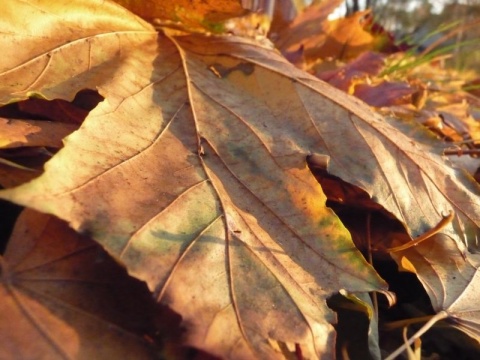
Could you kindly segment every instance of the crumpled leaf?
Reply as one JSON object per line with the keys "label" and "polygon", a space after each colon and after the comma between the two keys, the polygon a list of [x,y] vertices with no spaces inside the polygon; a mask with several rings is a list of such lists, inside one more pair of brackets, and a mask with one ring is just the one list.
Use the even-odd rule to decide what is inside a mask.
{"label": "crumpled leaf", "polygon": [[391,255],[403,270],[415,273],[423,285],[432,303],[432,307],[437,313],[444,311],[449,315],[448,320],[450,324],[480,342],[480,309],[478,305],[478,295],[480,291],[480,275],[479,271],[480,259],[480,254],[469,254],[465,255],[452,239],[444,235],[437,235],[416,246]]}
{"label": "crumpled leaf", "polygon": [[[372,113],[367,106],[293,67],[274,51],[266,49],[252,41],[232,36],[161,36],[132,16],[121,15],[125,29],[115,28],[120,22],[113,7],[113,31],[93,13],[83,11],[88,22],[66,39],[61,16],[44,18],[42,24],[51,47],[48,53],[25,40],[22,53],[4,78],[4,102],[33,93],[69,99],[86,83],[106,98],[88,117],[80,129],[65,140],[65,146],[46,166],[44,175],[29,183],[1,193],[2,197],[64,218],[77,230],[90,234],[135,276],[146,281],[159,300],[182,314],[188,328],[188,343],[227,358],[278,358],[277,343],[299,344],[305,357],[331,356],[333,348],[332,314],[324,304],[325,297],[342,289],[352,292],[385,289],[383,284],[351,243],[350,236],[333,212],[325,207],[325,195],[306,165],[306,156],[317,153],[330,155],[329,172],[365,190],[378,202],[407,225],[414,235],[434,226],[448,209],[458,210],[455,222],[444,230],[459,241],[463,228],[477,230],[480,209],[474,193],[478,189],[444,164],[443,160]],[[12,96],[7,95],[21,74],[32,74]],[[76,61],[85,51],[92,55],[89,64]],[[56,65],[36,67],[41,62],[50,61]],[[89,0],[92,9],[101,3]],[[57,71],[57,67],[69,68],[67,72]],[[110,12],[108,2],[102,12]]]}
{"label": "crumpled leaf", "polygon": [[0,292],[0,339],[1,357],[7,359],[101,359],[153,359],[155,355],[141,336],[145,330],[152,331],[151,316],[147,304],[141,302],[140,287],[92,241],[78,235],[63,222],[53,217],[27,209],[20,216],[4,255],[0,260],[1,269]]}

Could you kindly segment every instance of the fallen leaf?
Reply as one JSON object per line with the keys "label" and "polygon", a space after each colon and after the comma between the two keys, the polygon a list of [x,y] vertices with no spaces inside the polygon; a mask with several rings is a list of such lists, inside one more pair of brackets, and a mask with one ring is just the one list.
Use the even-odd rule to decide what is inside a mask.
{"label": "fallen leaf", "polygon": [[[325,196],[306,165],[305,154],[287,137],[288,131],[303,137],[303,131],[286,116],[277,126],[270,109],[264,105],[256,115],[254,106],[242,106],[242,97],[237,97],[248,87],[248,99],[256,103],[267,94],[258,93],[257,81],[271,72],[250,62],[216,55],[236,44],[228,37],[198,37],[186,38],[208,48],[203,58],[193,54],[195,44],[180,44],[151,30],[149,34],[137,21],[132,21],[130,31],[109,31],[105,34],[88,35],[97,17],[88,11],[85,15],[92,23],[84,33],[78,31],[73,37],[90,40],[82,43],[72,38],[67,43],[76,43],[78,48],[67,53],[77,60],[79,51],[89,49],[92,54],[96,52],[89,44],[103,38],[109,69],[95,86],[106,100],[93,110],[80,129],[65,140],[65,147],[47,165],[43,176],[29,183],[39,191],[13,192],[24,194],[32,207],[55,213],[67,220],[78,230],[91,234],[135,276],[146,281],[159,299],[181,314],[189,330],[188,343],[228,358],[279,357],[274,343],[299,344],[305,357],[332,356],[334,313],[326,307],[325,297],[344,288],[353,291],[383,290],[385,286],[355,248],[348,233],[331,210],[325,207]],[[88,77],[88,71],[81,62],[64,75],[69,77],[60,80],[54,66],[42,70],[42,79],[13,96],[48,92],[61,80],[65,98],[71,98],[78,76]],[[43,24],[48,35],[62,24],[47,16]],[[62,37],[50,56],[53,62],[66,41]],[[19,72],[35,71],[28,62],[15,65]],[[45,57],[34,50],[28,58],[38,62]],[[242,45],[269,59],[247,41]],[[193,47],[187,54],[183,48]],[[181,60],[189,63],[184,69]]]}
{"label": "fallen leaf", "polygon": [[[456,239],[470,240],[470,245],[475,246],[476,235],[465,231],[478,231],[480,208],[476,199],[479,189],[459,172],[449,167],[438,154],[443,150],[436,149],[437,144],[429,134],[410,124],[388,119],[388,123],[375,115],[365,104],[336,91],[284,62],[271,51],[259,48],[247,41],[230,41],[225,38],[210,40],[212,50],[205,48],[203,64],[194,64],[195,56],[188,57],[192,60],[191,80],[206,94],[197,106],[202,108],[216,101],[242,119],[263,119],[254,129],[270,128],[264,141],[272,139],[274,146],[271,151],[292,160],[294,166],[292,150],[304,156],[310,154],[328,154],[330,161],[327,167],[329,173],[363,189],[376,201],[405,224],[415,237],[435,226],[452,207],[458,213],[454,224],[455,230],[447,227],[446,231]],[[193,36],[179,39],[183,48],[188,47],[190,52],[200,55],[201,38]],[[213,131],[209,138],[217,138],[221,124],[215,122],[210,128],[200,129],[200,136],[206,138],[204,131]],[[217,53],[229,53],[233,59],[219,58]],[[213,74],[205,74],[201,69],[207,67]],[[273,129],[265,120],[269,118],[274,125]],[[208,114],[223,114],[209,109]],[[243,48],[237,45],[241,42],[245,44]],[[255,72],[255,77],[250,76],[250,71]],[[211,82],[202,84],[208,78]],[[299,97],[292,99],[292,93]],[[218,63],[225,60],[226,64]]]}
{"label": "fallen leaf", "polygon": [[[5,104],[18,100],[23,100],[34,95],[48,100],[57,99],[72,101],[81,89],[96,89],[105,79],[123,81],[124,74],[118,72],[119,69],[111,64],[112,59],[125,58],[133,67],[142,62],[135,57],[135,48],[127,44],[152,37],[152,26],[111,1],[76,1],[67,3],[60,1],[48,2],[48,12],[42,12],[41,8],[45,6],[45,0],[17,1],[8,0],[2,4],[2,15],[7,21],[0,23],[0,44],[3,50],[2,59],[0,63],[0,78],[3,84],[0,90],[0,103]],[[95,13],[95,9],[108,17],[97,14],[95,22],[86,18],[79,19],[80,14]],[[71,77],[68,88],[56,80],[57,76]],[[25,38],[32,39],[28,48],[23,47]],[[77,52],[74,66],[67,61]],[[30,20],[41,15],[42,22]],[[83,34],[84,38],[78,38],[77,33]],[[33,58],[29,58],[33,54],[38,54]]]}
{"label": "fallen leaf", "polygon": [[[22,114],[29,114],[31,118],[35,119],[48,120],[71,124],[76,124],[80,125],[88,114],[88,112],[96,106],[102,99],[95,91],[89,90],[83,90],[77,93],[72,103],[70,102],[59,99],[48,101],[36,98],[32,98],[16,103],[9,105],[18,105],[18,111]],[[2,115],[5,117],[16,117],[11,115]],[[2,112],[3,108],[0,108],[0,115]]]}
{"label": "fallen leaf", "polygon": [[51,122],[46,121],[24,120],[12,120],[0,118],[0,148],[10,148],[26,146],[42,146],[58,148],[62,147],[62,139],[79,127],[77,125]]}
{"label": "fallen leaf", "polygon": [[[106,2],[91,1],[84,11],[75,14],[88,22],[64,39],[63,16],[53,17],[37,13],[51,47],[47,54],[25,36],[22,55],[17,57],[2,84],[3,101],[12,101],[33,92],[69,100],[87,82],[105,98],[89,115],[80,129],[65,139],[65,146],[46,165],[44,174],[30,183],[2,192],[1,197],[62,217],[80,232],[90,234],[136,277],[145,280],[158,299],[181,314],[188,329],[187,342],[219,356],[231,358],[279,358],[278,344],[299,345],[306,359],[333,355],[333,314],[325,305],[325,298],[338,291],[361,292],[385,289],[384,284],[356,250],[345,228],[331,210],[325,207],[325,195],[306,165],[306,156],[319,153],[329,156],[328,172],[362,189],[416,234],[434,226],[450,208],[458,214],[453,223],[444,230],[456,240],[473,243],[480,220],[480,208],[476,199],[477,187],[445,164],[432,145],[421,146],[377,116],[365,104],[296,69],[273,50],[263,48],[253,41],[232,36],[175,36],[158,34],[135,17],[120,13]],[[102,15],[111,11],[113,30],[93,11],[103,4]],[[22,74],[32,74],[12,96],[7,96]],[[77,60],[85,51],[91,54],[91,67]],[[52,66],[36,68],[36,62],[52,61]],[[432,144],[432,138],[416,136],[421,143]]]}
{"label": "fallen leaf", "polygon": [[359,79],[364,79],[378,74],[384,66],[384,56],[380,54],[368,51],[362,54],[347,64],[335,69],[323,71],[319,69],[323,63],[320,63],[319,66],[314,68],[315,74],[318,78],[325,81],[339,89],[340,89],[351,94],[354,92],[349,90],[354,82]]}
{"label": "fallen leaf", "polygon": [[380,83],[373,85],[359,83],[354,86],[354,95],[368,104],[375,107],[382,107],[403,104],[408,104],[412,102],[412,96],[417,90],[405,82],[394,82],[384,81]]}
{"label": "fallen leaf", "polygon": [[148,300],[148,293],[133,280],[92,241],[78,235],[63,222],[49,215],[42,214],[27,209],[20,215],[4,255],[0,257],[1,272],[0,289],[0,339],[1,357],[7,359],[91,359],[95,358],[136,359],[154,359],[153,353],[142,336],[144,332],[153,328],[149,323],[152,311],[148,312],[148,302],[141,303],[141,298]]}
{"label": "fallen leaf", "polygon": [[478,296],[480,289],[480,275],[479,271],[480,259],[480,254],[464,254],[454,241],[447,236],[441,234],[433,237],[416,246],[399,252],[391,254],[402,270],[415,273],[423,285],[432,303],[433,308],[438,314],[442,311],[447,313],[449,323],[470,336],[480,343],[480,309],[478,305]]}
{"label": "fallen leaf", "polygon": [[24,170],[14,167],[10,164],[4,164],[5,159],[0,158],[0,186],[3,188],[11,188],[22,184],[33,179],[38,176],[38,173],[30,170]]}
{"label": "fallen leaf", "polygon": [[[475,145],[480,134],[480,123],[470,115],[470,107],[465,100],[458,102],[453,102],[447,105],[437,107],[437,110],[445,125],[455,131],[462,140],[467,141],[471,141],[471,146]],[[476,140],[472,142],[472,138]]]}
{"label": "fallen leaf", "polygon": [[117,3],[128,9],[135,14],[145,19],[150,20],[158,19],[163,20],[168,20],[176,22],[181,22],[183,26],[215,28],[216,23],[220,22],[227,19],[245,14],[246,10],[242,6],[242,0],[171,0],[167,1],[149,0],[113,0]]}
{"label": "fallen leaf", "polygon": [[283,54],[296,51],[301,46],[308,50],[317,46],[325,41],[326,33],[325,35],[328,17],[342,2],[341,0],[331,0],[313,4],[306,8],[286,27],[276,33],[271,35],[276,46]]}
{"label": "fallen leaf", "polygon": [[326,41],[322,46],[312,50],[309,55],[314,58],[326,58],[330,57],[338,59],[351,59],[368,50],[374,50],[374,45],[375,37],[369,30],[373,20],[373,15],[370,9],[363,11],[359,11],[347,17],[334,20],[329,23]]}
{"label": "fallen leaf", "polygon": [[462,86],[464,90],[470,93],[478,98],[480,98],[480,78],[477,78],[473,80],[467,82]]}
{"label": "fallen leaf", "polygon": [[300,63],[297,59],[296,66],[309,70],[314,65],[319,64],[319,60],[328,59],[350,60],[367,51],[380,49],[388,45],[389,41],[387,32],[372,32],[373,16],[370,10],[360,11],[348,17],[327,21],[327,16],[331,13],[334,2],[323,3],[307,8],[305,12],[296,18],[288,28],[278,34],[276,45],[287,58],[301,48],[304,62]]}

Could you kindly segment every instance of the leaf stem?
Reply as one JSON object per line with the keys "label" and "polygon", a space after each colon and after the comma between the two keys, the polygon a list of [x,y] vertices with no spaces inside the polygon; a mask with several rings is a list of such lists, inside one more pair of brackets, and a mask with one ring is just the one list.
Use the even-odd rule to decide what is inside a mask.
{"label": "leaf stem", "polygon": [[[372,241],[371,243],[371,213],[370,210],[367,214],[366,225],[366,237],[367,243],[368,259],[368,263],[373,266]],[[378,319],[378,300],[377,293],[373,292],[371,295],[374,311],[375,320],[376,319]]]}
{"label": "leaf stem", "polygon": [[459,156],[466,155],[480,155],[480,149],[447,149],[442,153],[445,155],[455,155]]}
{"label": "leaf stem", "polygon": [[434,227],[418,237],[414,240],[402,245],[394,247],[388,248],[385,250],[388,252],[396,252],[404,250],[417,245],[422,242],[430,238],[434,235],[438,233],[448,225],[453,220],[455,213],[452,211],[450,211],[449,215],[443,217],[443,219]]}
{"label": "leaf stem", "polygon": [[424,323],[428,321],[432,318],[433,315],[426,315],[428,316],[424,316],[407,319],[395,321],[390,322],[383,324],[382,329],[388,331],[389,331],[403,327],[405,327],[413,324]]}

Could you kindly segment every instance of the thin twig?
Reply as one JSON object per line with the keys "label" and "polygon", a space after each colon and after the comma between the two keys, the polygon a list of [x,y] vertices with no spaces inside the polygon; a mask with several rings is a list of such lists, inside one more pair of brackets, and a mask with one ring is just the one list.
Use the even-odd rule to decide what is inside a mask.
{"label": "thin twig", "polygon": [[[368,260],[369,264],[373,266],[372,244],[371,241],[371,212],[368,212],[366,222],[367,220],[366,229],[366,236],[367,244],[368,256]],[[376,320],[378,320],[378,300],[377,293],[373,291],[372,296],[372,300],[374,311],[374,315]]]}
{"label": "thin twig", "polygon": [[409,346],[417,339],[419,338],[425,333],[437,322],[448,317],[448,313],[445,311],[441,311],[435,315],[431,317],[431,319],[414,334],[410,339],[388,356],[385,360],[393,360],[403,352]]}
{"label": "thin twig", "polygon": [[404,250],[417,245],[422,242],[430,238],[434,235],[438,233],[448,225],[453,220],[455,213],[451,210],[448,216],[444,216],[440,222],[434,227],[418,237],[414,240],[402,245],[386,249],[387,252],[396,252]]}
{"label": "thin twig", "polygon": [[455,155],[459,156],[466,155],[480,155],[480,149],[464,149],[458,148],[460,149],[448,149],[444,150],[443,154],[446,155]]}

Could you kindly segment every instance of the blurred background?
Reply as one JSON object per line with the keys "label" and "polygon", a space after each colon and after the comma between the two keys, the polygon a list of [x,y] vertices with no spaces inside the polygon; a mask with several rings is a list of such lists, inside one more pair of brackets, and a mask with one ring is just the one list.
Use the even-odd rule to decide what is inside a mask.
{"label": "blurred background", "polygon": [[464,0],[460,1],[442,0],[412,0],[408,1],[402,0],[348,0],[339,8],[345,15],[369,8],[373,10],[375,20],[387,30],[393,33],[396,39],[401,39],[408,35],[414,43],[421,45],[420,50],[424,49],[443,38],[449,37],[442,42],[442,46],[450,46],[452,50],[452,58],[451,65],[457,69],[470,68],[480,70],[480,0]]}
{"label": "blurred background", "polygon": [[459,1],[443,0],[315,0],[243,0],[244,7],[269,15],[273,19],[272,30],[277,31],[287,24],[300,14],[309,6],[330,3],[333,10],[329,16],[329,20],[333,20],[347,16],[370,9],[375,23],[381,26],[393,36],[396,42],[413,44],[417,46],[419,52],[430,47],[448,48],[448,55],[445,60],[448,65],[458,70],[474,70],[480,74],[480,0],[463,0]]}

